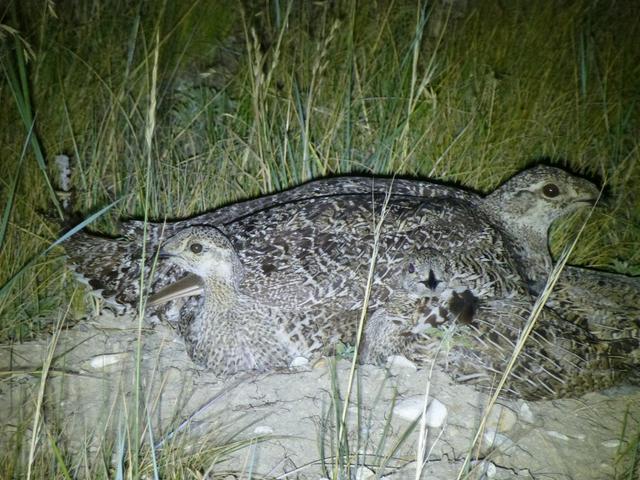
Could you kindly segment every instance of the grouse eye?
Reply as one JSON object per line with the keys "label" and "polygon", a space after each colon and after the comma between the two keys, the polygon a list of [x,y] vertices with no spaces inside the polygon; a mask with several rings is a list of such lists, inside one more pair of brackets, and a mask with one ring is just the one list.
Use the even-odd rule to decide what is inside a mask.
{"label": "grouse eye", "polygon": [[193,253],[197,254],[201,253],[203,249],[202,244],[198,243],[193,243],[190,245],[190,249]]}
{"label": "grouse eye", "polygon": [[413,264],[414,263],[409,263],[408,266],[408,273],[412,273],[411,274],[415,272],[415,268]]}
{"label": "grouse eye", "polygon": [[545,185],[544,184],[543,191],[544,195],[549,198],[553,198],[559,195],[560,191],[557,185],[553,184],[554,183],[550,183]]}

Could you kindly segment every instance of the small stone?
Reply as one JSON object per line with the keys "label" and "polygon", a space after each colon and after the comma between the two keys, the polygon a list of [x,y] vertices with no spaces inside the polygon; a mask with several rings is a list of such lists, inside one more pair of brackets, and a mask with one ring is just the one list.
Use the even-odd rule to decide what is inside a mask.
{"label": "small stone", "polygon": [[533,424],[536,422],[535,416],[531,410],[529,404],[525,402],[523,402],[520,407],[519,412],[519,418],[524,421],[528,423]]}
{"label": "small stone", "polygon": [[129,352],[123,352],[119,353],[98,355],[92,358],[87,363],[89,368],[96,369],[104,369],[108,367],[112,366],[124,360],[129,356]]}
{"label": "small stone", "polygon": [[486,448],[490,448],[499,447],[505,449],[509,448],[513,446],[513,442],[510,438],[505,435],[498,433],[495,429],[487,428],[484,433],[483,438],[483,443]]}
{"label": "small stone", "polygon": [[290,366],[290,368],[300,368],[305,367],[309,365],[309,361],[306,357],[298,356],[300,357],[296,357],[291,361]]}
{"label": "small stone", "polygon": [[[424,408],[424,396],[413,396],[402,400],[396,404],[393,413],[403,419],[411,422],[416,420],[422,415]],[[443,425],[448,413],[446,406],[436,399],[432,399],[426,410],[426,425],[431,428],[438,428]]]}
{"label": "small stone", "polygon": [[619,447],[621,443],[620,440],[614,439],[610,440],[604,441],[600,444],[604,447],[607,448],[617,448]]}
{"label": "small stone", "polygon": [[412,422],[416,420],[422,414],[424,407],[424,396],[414,396],[403,399],[396,404],[393,410],[393,414],[407,421]]}
{"label": "small stone", "polygon": [[435,428],[440,428],[444,423],[446,419],[448,412],[447,408],[443,403],[438,400],[434,398],[430,403],[427,409],[426,416],[426,423],[428,427]]}
{"label": "small stone", "polygon": [[273,433],[274,432],[272,428],[268,426],[264,425],[259,426],[255,427],[253,433],[257,435],[268,435]]}
{"label": "small stone", "polygon": [[358,480],[368,480],[373,478],[377,475],[372,470],[365,466],[361,466],[356,469],[355,479]]}
{"label": "small stone", "polygon": [[497,474],[497,467],[490,461],[483,460],[481,461],[476,461],[472,462],[475,471],[481,474],[483,479],[486,478],[488,479],[495,478]]}
{"label": "small stone", "polygon": [[389,369],[395,372],[398,372],[404,370],[408,371],[413,372],[417,371],[417,365],[413,362],[408,359],[404,356],[398,355],[388,356],[386,364]]}
{"label": "small stone", "polygon": [[571,438],[566,435],[556,431],[550,430],[551,431],[546,431],[547,435],[551,436],[552,437],[560,439],[565,441],[569,441],[570,439]]}

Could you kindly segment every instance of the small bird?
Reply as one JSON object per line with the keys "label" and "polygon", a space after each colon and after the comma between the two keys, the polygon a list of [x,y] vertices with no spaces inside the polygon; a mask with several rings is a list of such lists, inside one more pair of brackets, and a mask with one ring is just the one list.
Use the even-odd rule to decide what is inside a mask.
{"label": "small bird", "polygon": [[287,367],[295,357],[311,358],[318,352],[329,351],[342,337],[353,334],[356,326],[328,318],[322,320],[327,326],[313,324],[318,320],[297,309],[285,309],[265,305],[243,291],[242,286],[244,268],[229,240],[215,227],[186,227],[170,238],[162,245],[161,256],[170,262],[198,276],[202,281],[202,306],[193,317],[180,319],[179,329],[185,341],[189,355],[195,362],[219,375],[228,375],[243,371],[263,372]]}
{"label": "small bird", "polygon": [[[403,355],[421,366],[436,361],[457,380],[484,389],[494,388],[506,368],[529,317],[534,301],[526,296],[488,296],[482,291],[485,283],[472,277],[449,273],[464,271],[465,261],[457,266],[442,252],[429,251],[407,260],[404,271],[397,280],[397,287],[384,306],[375,311],[366,326],[362,358],[367,363],[382,363],[391,355]],[[505,394],[520,398],[538,399],[574,396],[590,391],[609,387],[626,378],[637,366],[637,361],[626,355],[634,344],[628,340],[608,341],[598,339],[586,329],[558,317],[552,310],[544,308],[519,355],[505,387]]]}
{"label": "small bird", "polygon": [[[512,296],[514,289],[502,283],[489,282],[476,272],[481,268],[475,253],[464,250],[459,256],[429,246],[402,263],[402,268],[385,280],[389,294],[383,303],[373,298],[372,316],[367,323],[361,362],[381,364],[388,356],[401,354],[422,366],[435,359],[458,381],[468,383],[480,388],[491,388],[505,369],[532,308],[533,300],[525,295]],[[305,309],[267,306],[242,288],[245,269],[229,240],[216,227],[187,227],[168,239],[162,247],[160,256],[202,278],[202,307],[191,318],[184,318],[179,327],[190,355],[195,362],[219,375],[229,375],[244,371],[264,372],[285,368],[297,357],[314,358],[321,354],[332,352],[337,342],[354,342],[360,305],[344,310],[334,303],[317,304]],[[625,344],[620,342],[600,342],[581,327],[560,319],[551,311],[545,309],[519,357],[506,388],[505,394],[527,399],[552,398],[577,395],[589,390],[611,386],[625,376],[627,360],[621,354]]]}

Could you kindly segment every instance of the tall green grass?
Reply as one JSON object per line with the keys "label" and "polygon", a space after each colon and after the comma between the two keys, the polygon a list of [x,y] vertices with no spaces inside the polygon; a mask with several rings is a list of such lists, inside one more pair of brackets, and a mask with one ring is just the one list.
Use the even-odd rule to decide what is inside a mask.
{"label": "tall green grass", "polygon": [[[50,221],[58,215],[48,186],[57,176],[50,162],[61,151],[74,157],[74,210],[83,216],[121,197],[123,202],[95,227],[115,234],[117,217],[143,216],[146,203],[150,218],[179,217],[328,174],[357,171],[437,177],[487,191],[536,158],[550,157],[578,171],[602,177],[611,188],[613,207],[596,215],[571,262],[609,267],[637,266],[638,209],[630,195],[638,181],[637,98],[638,51],[633,44],[638,24],[635,5],[580,1],[538,4],[515,2],[500,7],[492,2],[481,2],[439,39],[429,37],[429,9],[414,2],[382,4],[275,2],[262,12],[225,8],[218,2],[95,2],[73,10],[56,5],[15,2],[1,21],[17,32],[3,30],[3,72],[24,71],[21,97],[7,73],[0,95],[6,108],[0,135],[0,152],[8,167],[3,181],[3,198],[11,205],[0,262],[0,283],[12,277],[22,263],[57,237],[60,228]],[[51,259],[33,269],[37,285],[25,277],[0,306],[2,312],[21,310],[20,321],[3,322],[3,337],[28,335],[42,327],[32,322],[50,300],[63,297],[62,263]],[[148,164],[145,131],[149,105],[153,34],[159,34],[157,120]],[[560,228],[553,234],[559,249],[572,236],[572,229]],[[41,147],[26,149],[23,167],[19,169],[22,147],[36,137]],[[34,58],[17,56],[21,44],[29,46]],[[22,114],[24,98],[30,98],[31,118]],[[38,152],[42,151],[48,168],[44,172]],[[33,122],[31,137],[24,120]]]}
{"label": "tall green grass", "polygon": [[[59,209],[53,195],[57,175],[51,159],[62,152],[73,157],[73,209],[82,219],[115,201],[117,205],[93,224],[97,230],[116,233],[118,217],[178,218],[324,175],[351,172],[429,176],[487,191],[536,158],[548,157],[576,171],[601,177],[609,186],[612,199],[609,208],[594,214],[569,262],[635,272],[640,264],[638,186],[640,167],[638,98],[640,9],[635,3],[577,0],[565,2],[474,2],[467,15],[447,27],[442,36],[431,36],[429,2],[271,2],[258,12],[219,1],[143,2],[91,0],[71,9],[53,2],[10,2],[0,9],[0,62],[2,66],[0,134],[2,221],[0,225],[0,339],[21,341],[53,327],[52,317],[70,301],[73,283],[60,256],[35,257],[61,236]],[[553,242],[556,253],[569,242],[582,218],[578,216],[554,229]],[[150,109],[155,126],[149,134]]]}

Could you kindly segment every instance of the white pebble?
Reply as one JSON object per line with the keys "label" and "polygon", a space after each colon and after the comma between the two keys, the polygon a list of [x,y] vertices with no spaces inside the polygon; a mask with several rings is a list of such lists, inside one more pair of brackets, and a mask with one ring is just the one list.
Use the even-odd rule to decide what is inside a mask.
{"label": "white pebble", "polygon": [[309,360],[305,357],[299,356],[300,357],[295,357],[291,362],[290,364],[290,368],[298,368],[305,367],[309,364]]}
{"label": "white pebble", "polygon": [[618,448],[620,445],[620,440],[614,439],[610,440],[608,440],[601,443],[602,446],[606,448]]}
{"label": "white pebble", "polygon": [[483,474],[482,478],[486,478],[489,479],[494,478],[497,474],[497,467],[490,461],[483,460],[481,461],[476,461],[472,462],[475,471]]}
{"label": "white pebble", "polygon": [[547,435],[551,436],[552,437],[560,439],[565,441],[569,441],[570,439],[571,438],[566,435],[556,431],[550,430],[551,431],[546,431]]}
{"label": "white pebble", "polygon": [[417,365],[413,362],[408,359],[404,356],[398,355],[388,356],[386,363],[387,367],[393,370],[408,370],[413,372],[417,371]]}
{"label": "white pebble", "polygon": [[519,418],[528,423],[533,424],[535,423],[535,416],[531,410],[529,404],[525,402],[524,401],[520,407],[519,414]]}
{"label": "white pebble", "polygon": [[414,421],[422,414],[424,405],[424,396],[412,396],[414,397],[409,397],[397,402],[393,410],[393,414],[401,418],[410,422]]}
{"label": "white pebble", "polygon": [[92,358],[89,362],[89,366],[94,369],[103,369],[107,367],[119,363],[127,357],[129,353],[123,352],[119,353],[98,355]]}
{"label": "white pebble", "polygon": [[486,466],[485,474],[487,478],[494,478],[497,474],[497,467],[491,462],[485,462]]}
{"label": "white pebble", "polygon": [[[410,422],[414,421],[422,415],[424,407],[424,396],[413,396],[402,400],[396,404],[393,413],[399,417]],[[426,411],[426,425],[431,428],[438,428],[442,426],[447,416],[447,410],[446,406],[436,399],[432,399]]]}
{"label": "white pebble", "polygon": [[376,477],[375,472],[365,466],[361,466],[356,469],[355,479],[358,480],[366,480]]}
{"label": "white pebble", "polygon": [[446,406],[437,399],[433,399],[430,403],[427,410],[426,415],[426,423],[428,427],[435,428],[440,428],[444,423],[448,413]]}
{"label": "white pebble", "polygon": [[273,429],[268,426],[262,425],[255,427],[255,428],[253,432],[254,434],[259,435],[268,435],[273,433]]}

